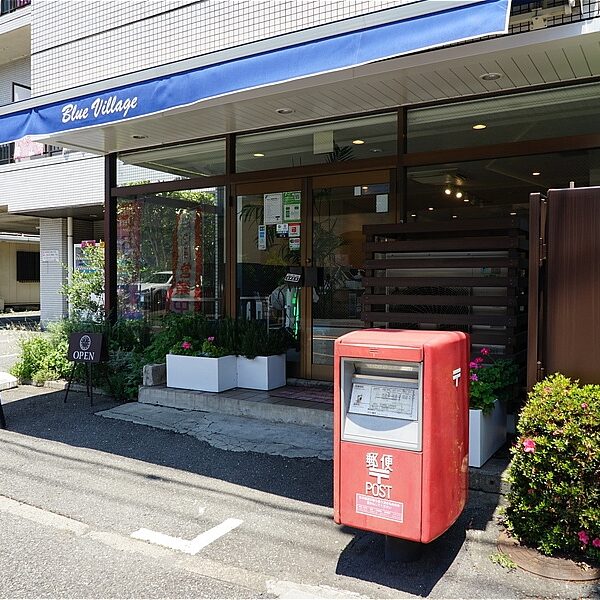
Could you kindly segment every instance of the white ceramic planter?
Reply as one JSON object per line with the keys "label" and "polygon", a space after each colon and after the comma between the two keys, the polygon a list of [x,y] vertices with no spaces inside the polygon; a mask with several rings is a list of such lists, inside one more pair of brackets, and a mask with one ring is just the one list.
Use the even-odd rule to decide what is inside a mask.
{"label": "white ceramic planter", "polygon": [[230,355],[218,358],[199,357],[167,354],[166,359],[167,387],[201,391],[220,392],[237,387],[237,371],[236,356]]}
{"label": "white ceramic planter", "polygon": [[480,468],[506,441],[506,410],[504,404],[497,400],[491,413],[484,415],[481,410],[469,409],[469,466]]}
{"label": "white ceramic planter", "polygon": [[286,385],[286,358],[284,354],[271,356],[258,356],[253,359],[249,359],[242,356],[237,356],[237,385],[241,388],[263,390],[269,390],[284,386]]}

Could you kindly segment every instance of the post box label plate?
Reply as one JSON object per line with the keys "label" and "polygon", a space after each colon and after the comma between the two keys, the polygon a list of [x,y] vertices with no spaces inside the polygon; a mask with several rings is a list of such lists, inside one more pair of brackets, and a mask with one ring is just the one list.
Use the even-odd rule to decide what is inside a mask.
{"label": "post box label plate", "polygon": [[403,387],[388,385],[373,385],[354,383],[352,387],[351,397],[348,412],[353,413],[415,421],[417,420],[418,390],[414,387]]}
{"label": "post box label plate", "polygon": [[376,517],[382,519],[403,523],[404,511],[404,503],[382,498],[378,498],[358,493],[356,495],[356,513]]}

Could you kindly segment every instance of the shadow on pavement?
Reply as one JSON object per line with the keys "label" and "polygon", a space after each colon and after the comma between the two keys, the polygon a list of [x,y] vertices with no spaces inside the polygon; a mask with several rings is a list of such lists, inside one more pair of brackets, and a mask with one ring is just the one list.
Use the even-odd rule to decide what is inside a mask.
{"label": "shadow on pavement", "polygon": [[49,392],[21,387],[1,393],[8,430],[17,433],[79,447],[88,448],[190,472],[292,499],[328,507],[332,506],[333,475],[331,462],[312,458],[288,458],[252,452],[231,452],[215,448],[190,436],[97,416],[96,412],[112,408],[119,404],[104,397],[95,397],[93,407],[85,394],[70,391],[67,404],[63,403],[64,391]]}
{"label": "shadow on pavement", "polygon": [[482,502],[482,493],[471,494],[465,509],[456,522],[441,536],[429,544],[424,545],[421,557],[413,562],[397,562],[385,560],[385,536],[344,527],[348,532],[356,534],[354,538],[342,552],[337,565],[336,573],[342,575],[368,581],[415,595],[428,596],[436,585],[447,573],[465,542],[467,529],[485,529],[486,525],[492,518],[496,505],[493,494],[485,494],[487,501]]}

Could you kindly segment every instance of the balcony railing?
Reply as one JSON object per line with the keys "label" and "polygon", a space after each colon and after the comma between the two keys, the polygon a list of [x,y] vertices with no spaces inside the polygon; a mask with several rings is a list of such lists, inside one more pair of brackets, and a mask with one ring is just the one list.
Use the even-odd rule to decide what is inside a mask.
{"label": "balcony railing", "polygon": [[62,152],[62,148],[56,146],[39,144],[39,147],[35,154],[31,154],[27,156],[15,156],[15,146],[14,142],[9,144],[0,144],[0,165],[15,163],[58,154]]}
{"label": "balcony railing", "polygon": [[0,15],[10,13],[31,4],[31,0],[0,0]]}

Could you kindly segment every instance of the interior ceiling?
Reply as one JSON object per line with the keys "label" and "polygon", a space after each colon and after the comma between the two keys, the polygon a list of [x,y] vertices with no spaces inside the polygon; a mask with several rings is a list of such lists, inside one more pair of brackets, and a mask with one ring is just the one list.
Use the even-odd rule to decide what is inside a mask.
{"label": "interior ceiling", "polygon": [[[54,136],[47,139],[55,144],[103,153],[126,150],[262,128],[287,125],[419,103],[466,97],[505,90],[523,89],[544,84],[553,84],[600,76],[600,33],[579,34],[561,38],[555,31],[572,26],[565,25],[551,29],[503,37],[379,62],[334,73],[255,90],[249,90],[221,98],[206,101],[199,105],[131,121]],[[497,81],[482,81],[479,76],[490,71],[502,75]],[[282,115],[275,112],[281,108],[293,109],[291,114]]]}

